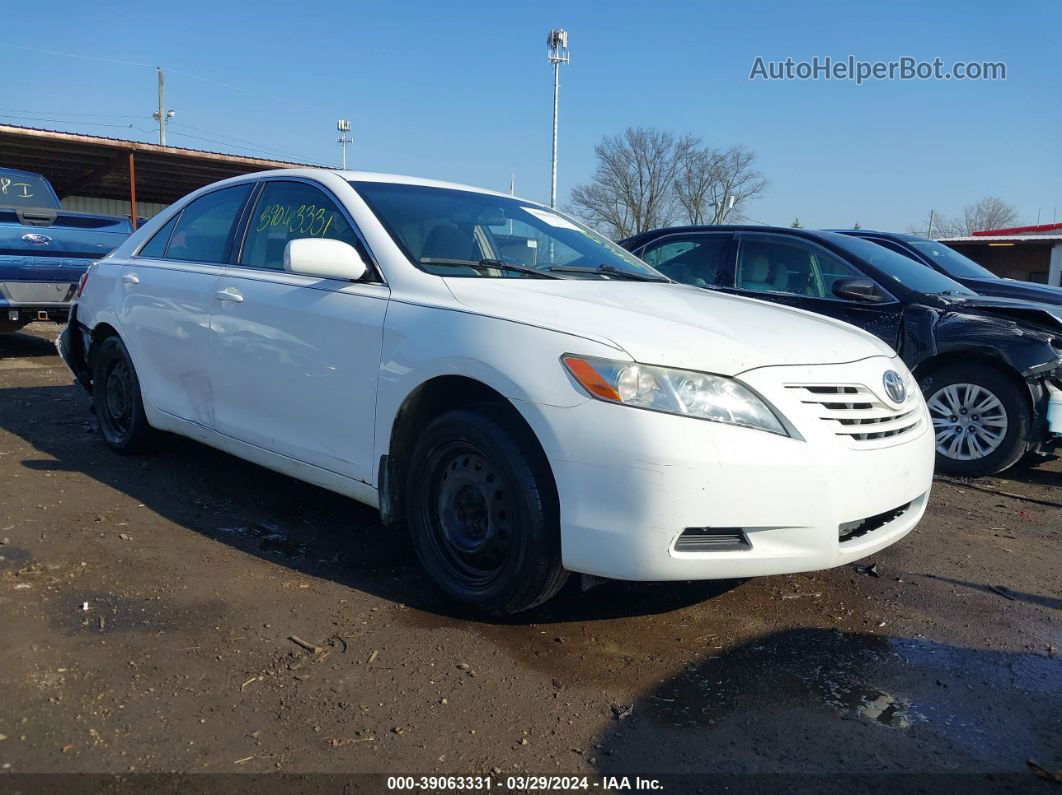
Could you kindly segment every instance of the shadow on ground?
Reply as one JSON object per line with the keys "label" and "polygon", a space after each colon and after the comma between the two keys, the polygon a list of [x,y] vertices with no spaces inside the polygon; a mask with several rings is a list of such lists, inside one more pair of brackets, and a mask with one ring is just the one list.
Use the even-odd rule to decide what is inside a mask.
{"label": "shadow on ground", "polygon": [[820,629],[798,629],[779,632],[701,660],[630,706],[621,708],[611,730],[599,739],[597,766],[602,775],[672,775],[670,792],[706,786],[733,791],[980,791],[984,788],[1021,791],[1047,784],[1029,773],[1028,758],[1055,770],[1062,762],[1062,661],[1044,655],[966,649],[917,638],[893,638]]}
{"label": "shadow on ground", "polygon": [[[79,472],[131,497],[169,521],[246,552],[313,576],[325,578],[441,617],[485,621],[445,599],[423,576],[405,534],[382,526],[376,511],[347,498],[266,469],[189,440],[171,436],[159,452],[137,457],[119,456],[105,446],[88,411],[89,400],[80,389],[70,386],[0,388],[0,425],[33,446],[41,455],[21,461],[21,467],[38,472]],[[565,591],[546,606],[512,617],[485,619],[494,624],[558,623],[664,613],[707,599],[733,588],[736,582],[657,583],[604,583],[582,594],[580,577],[573,577]]]}
{"label": "shadow on ground", "polygon": [[[54,356],[57,352],[53,341],[38,336],[22,333],[0,334],[0,360],[7,359],[42,357]],[[61,326],[57,325],[53,336],[57,337]]]}

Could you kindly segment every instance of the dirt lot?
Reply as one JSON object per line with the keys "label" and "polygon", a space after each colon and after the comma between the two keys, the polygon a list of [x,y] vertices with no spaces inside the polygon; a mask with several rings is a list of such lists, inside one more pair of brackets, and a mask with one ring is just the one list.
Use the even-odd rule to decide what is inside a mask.
{"label": "dirt lot", "polygon": [[[119,457],[103,446],[82,391],[73,386],[49,342],[57,330],[43,325],[0,340],[0,791],[6,774],[79,772],[497,774],[524,773],[616,775],[777,773],[788,789],[822,790],[840,774],[897,774],[894,785],[1060,791],[1042,777],[1062,768],[1062,555],[1062,466],[1057,462],[1033,471],[967,484],[937,482],[927,518],[913,534],[863,566],[742,582],[666,585],[605,584],[509,621],[477,621],[445,603],[422,577],[403,540],[381,526],[372,510],[188,441],[176,440],[152,457]],[[695,788],[704,779],[676,777],[669,789]],[[732,788],[757,788],[739,775],[727,780]]]}

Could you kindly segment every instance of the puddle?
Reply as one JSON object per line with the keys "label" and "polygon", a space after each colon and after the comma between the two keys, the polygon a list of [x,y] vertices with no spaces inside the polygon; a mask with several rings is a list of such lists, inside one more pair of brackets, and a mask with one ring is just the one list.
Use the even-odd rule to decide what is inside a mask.
{"label": "puddle", "polygon": [[116,632],[149,632],[153,633],[197,627],[208,621],[210,615],[198,607],[190,609],[176,609],[169,603],[157,598],[126,597],[102,592],[81,592],[66,594],[50,604],[50,613],[53,620],[64,629],[72,634],[89,634],[94,635]]}
{"label": "puddle", "polygon": [[308,557],[313,551],[309,545],[291,538],[288,530],[278,525],[270,523],[254,523],[244,526],[217,529],[219,534],[244,538],[249,540],[257,550],[271,556],[292,560],[300,560]]}
{"label": "puddle", "polygon": [[0,572],[9,571],[16,571],[27,565],[33,559],[28,550],[21,548],[5,544],[0,546]]}

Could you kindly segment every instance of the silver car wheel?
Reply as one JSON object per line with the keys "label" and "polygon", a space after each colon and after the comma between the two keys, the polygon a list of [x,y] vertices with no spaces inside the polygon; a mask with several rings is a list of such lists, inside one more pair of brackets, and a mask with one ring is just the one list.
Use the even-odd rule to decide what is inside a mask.
{"label": "silver car wheel", "polygon": [[966,461],[984,458],[997,450],[1005,438],[1009,423],[1006,411],[1001,401],[990,391],[979,385],[966,383],[955,383],[942,388],[931,395],[927,401],[934,427],[937,452],[949,458]]}

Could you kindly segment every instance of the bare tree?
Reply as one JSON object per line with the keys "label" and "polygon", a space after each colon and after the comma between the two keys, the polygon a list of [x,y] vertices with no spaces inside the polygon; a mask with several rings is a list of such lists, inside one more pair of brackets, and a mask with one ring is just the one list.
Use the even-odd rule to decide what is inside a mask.
{"label": "bare tree", "polygon": [[965,207],[963,221],[965,228],[965,234],[969,235],[976,231],[1005,228],[1016,224],[1018,217],[1017,209],[1000,198],[990,196]]}
{"label": "bare tree", "polygon": [[754,166],[756,155],[743,147],[736,146],[726,150],[695,147],[681,160],[674,186],[675,197],[690,224],[723,224],[731,215],[740,218],[743,203],[765,191],[769,183]]}
{"label": "bare tree", "polygon": [[934,211],[930,212],[932,226],[931,231],[927,226],[917,225],[910,225],[907,231],[912,234],[925,235],[935,238],[968,236],[978,231],[1004,228],[1015,225],[1018,220],[1018,212],[1016,208],[998,197],[986,197],[965,207],[961,218],[949,218]]}
{"label": "bare tree", "polygon": [[636,233],[672,223],[677,215],[677,204],[672,187],[681,164],[700,143],[695,137],[687,135],[677,138],[670,132],[647,128],[628,128],[622,135],[605,137],[595,148],[597,168],[590,184],[576,186],[572,192],[572,207],[575,213],[617,238],[627,237]]}
{"label": "bare tree", "polygon": [[715,212],[713,223],[718,224],[725,223],[731,215],[741,219],[743,207],[747,201],[765,192],[769,185],[767,179],[755,168],[756,154],[740,145],[718,153],[717,178],[713,184],[710,196]]}

